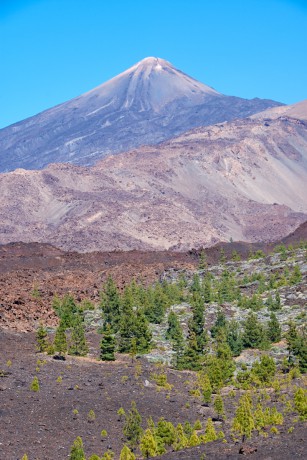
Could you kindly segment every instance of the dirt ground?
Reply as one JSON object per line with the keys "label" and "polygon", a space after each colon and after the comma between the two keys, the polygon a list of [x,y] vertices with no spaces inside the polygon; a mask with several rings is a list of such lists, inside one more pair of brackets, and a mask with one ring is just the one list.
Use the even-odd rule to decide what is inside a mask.
{"label": "dirt ground", "polygon": [[[156,367],[142,359],[132,363],[130,357],[121,355],[117,361],[112,363],[103,363],[96,360],[100,336],[93,334],[89,336],[91,358],[78,358],[68,357],[66,361],[56,361],[51,357],[35,353],[34,334],[10,332],[2,330],[0,334],[0,370],[5,372],[0,381],[0,460],[20,460],[25,452],[31,460],[63,460],[68,457],[71,445],[77,436],[81,436],[84,442],[85,452],[88,457],[94,453],[102,455],[109,447],[116,453],[116,459],[125,441],[123,434],[123,421],[119,421],[117,411],[121,407],[128,411],[133,399],[143,419],[143,427],[145,427],[147,417],[152,416],[155,422],[162,416],[176,425],[187,420],[193,423],[199,418],[203,423],[208,417],[214,417],[213,409],[202,405],[200,401],[191,396],[187,384],[193,377],[192,373],[167,370],[168,381],[174,386],[170,392],[164,389],[158,392],[151,373],[157,371]],[[306,432],[302,423],[297,423],[293,433],[287,434],[287,425],[280,427],[280,435],[269,434],[267,439],[257,436],[247,442],[247,450],[257,450],[248,456],[255,459],[281,459],[304,458],[307,447]],[[229,443],[216,442],[179,452],[170,452],[160,458],[166,460],[184,459],[199,460],[204,451],[207,458],[228,459],[240,458],[238,444],[234,444],[227,435]],[[40,392],[34,392],[29,389],[34,375],[39,376]],[[95,422],[89,423],[87,415],[90,410],[94,410],[96,417]],[[103,429],[107,430],[108,436],[102,442],[100,434]],[[47,361],[37,371],[37,359]],[[217,423],[217,427],[222,428],[227,434],[227,428]],[[76,416],[73,412],[74,408],[79,412]]]}

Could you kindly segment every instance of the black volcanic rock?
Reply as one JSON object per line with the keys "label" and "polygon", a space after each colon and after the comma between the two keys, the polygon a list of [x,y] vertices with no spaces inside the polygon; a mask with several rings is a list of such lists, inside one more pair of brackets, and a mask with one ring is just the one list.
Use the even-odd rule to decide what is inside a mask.
{"label": "black volcanic rock", "polygon": [[146,58],[116,77],[89,92],[25,120],[0,130],[0,172],[8,172],[17,168],[32,169],[40,169],[51,163],[67,162],[79,165],[94,165],[96,161],[109,154],[118,153],[146,144],[153,145],[170,138],[194,127],[203,126],[245,117],[250,115],[282,104],[269,100],[255,99],[249,100],[223,95],[183,73],[164,60],[157,58]]}

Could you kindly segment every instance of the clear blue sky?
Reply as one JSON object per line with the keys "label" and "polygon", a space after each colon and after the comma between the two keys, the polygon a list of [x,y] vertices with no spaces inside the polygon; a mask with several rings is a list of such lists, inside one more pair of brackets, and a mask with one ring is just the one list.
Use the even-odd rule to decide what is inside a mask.
{"label": "clear blue sky", "polygon": [[249,98],[256,97],[269,98],[292,104],[307,97],[307,0],[112,0],[0,0],[0,128],[70,99],[97,86],[147,56],[157,56],[170,61],[178,68],[223,93]]}

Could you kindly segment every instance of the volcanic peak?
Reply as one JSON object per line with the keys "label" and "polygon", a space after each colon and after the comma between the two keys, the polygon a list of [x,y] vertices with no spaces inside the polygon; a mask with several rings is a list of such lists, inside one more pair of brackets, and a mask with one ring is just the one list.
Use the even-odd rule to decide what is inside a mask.
{"label": "volcanic peak", "polygon": [[177,69],[169,62],[163,59],[156,57],[147,57],[113,78],[80,97],[81,100],[85,98],[88,105],[88,96],[93,96],[99,98],[108,99],[108,103],[112,106],[117,105],[117,109],[133,109],[139,112],[150,110],[157,112],[161,112],[166,105],[179,100],[183,101],[184,105],[189,107],[203,103],[209,96],[219,96],[220,94],[212,88],[194,79]]}

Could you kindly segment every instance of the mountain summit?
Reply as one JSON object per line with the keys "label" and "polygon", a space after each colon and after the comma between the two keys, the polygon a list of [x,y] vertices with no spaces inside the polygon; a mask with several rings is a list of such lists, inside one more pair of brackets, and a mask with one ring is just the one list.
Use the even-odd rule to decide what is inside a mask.
{"label": "mountain summit", "polygon": [[107,155],[128,150],[144,144],[154,145],[192,128],[245,117],[282,104],[269,100],[254,99],[250,100],[220,94],[212,88],[195,80],[179,70],[163,59],[152,57],[148,57],[107,82],[80,96],[25,120],[0,130],[0,172],[7,172],[17,168],[32,169],[40,169],[51,163],[67,162],[82,165],[91,165]]}
{"label": "mountain summit", "polygon": [[219,95],[219,93],[210,87],[201,83],[178,70],[165,60],[153,57],[148,57],[139,62],[124,72],[102,85],[79,98],[80,103],[84,98],[86,108],[88,105],[88,97],[93,97],[100,98],[114,108],[126,110],[128,109],[141,112],[151,110],[160,114],[166,106],[172,102],[180,100],[183,106],[194,106],[204,102],[208,96]]}

